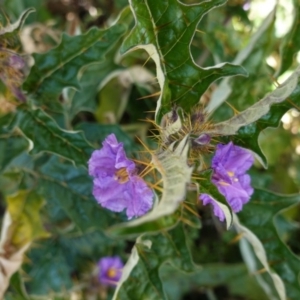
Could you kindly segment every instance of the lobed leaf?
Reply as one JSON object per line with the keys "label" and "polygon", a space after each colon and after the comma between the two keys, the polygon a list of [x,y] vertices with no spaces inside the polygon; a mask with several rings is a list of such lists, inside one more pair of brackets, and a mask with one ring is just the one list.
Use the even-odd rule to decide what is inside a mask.
{"label": "lobed leaf", "polygon": [[217,66],[208,68],[200,68],[194,61],[190,52],[190,45],[198,25],[202,17],[210,10],[215,7],[222,5],[226,1],[220,0],[214,0],[191,5],[186,5],[176,0],[159,1],[137,0],[129,0],[130,6],[135,18],[136,23],[134,28],[124,42],[121,50],[123,53],[130,50],[140,49],[144,49],[155,62],[157,70],[157,77],[161,90],[161,94],[157,104],[156,117],[159,122],[163,115],[170,111],[173,105],[177,105],[189,111],[191,107],[198,103],[201,96],[213,81],[225,76],[240,75],[247,75],[247,72],[241,67],[226,63],[221,66]]}

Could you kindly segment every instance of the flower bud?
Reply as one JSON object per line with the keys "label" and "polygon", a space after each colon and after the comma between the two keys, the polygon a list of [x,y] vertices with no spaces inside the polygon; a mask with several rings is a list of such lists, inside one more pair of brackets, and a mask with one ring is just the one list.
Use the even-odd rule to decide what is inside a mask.
{"label": "flower bud", "polygon": [[194,138],[194,142],[199,145],[205,145],[209,144],[211,140],[211,136],[205,133],[204,133],[202,134],[197,138],[195,140]]}
{"label": "flower bud", "polygon": [[12,55],[8,58],[8,62],[9,66],[15,69],[20,70],[24,68],[25,64],[24,60],[21,57],[17,55]]}

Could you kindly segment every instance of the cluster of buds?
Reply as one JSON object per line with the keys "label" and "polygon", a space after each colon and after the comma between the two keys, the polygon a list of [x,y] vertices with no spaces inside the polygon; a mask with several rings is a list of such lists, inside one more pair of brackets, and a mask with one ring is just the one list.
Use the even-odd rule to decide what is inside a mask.
{"label": "cluster of buds", "polygon": [[[252,165],[254,161],[254,157],[250,151],[241,147],[235,145],[231,142],[228,144],[216,144],[212,143],[212,136],[206,132],[212,125],[208,120],[207,114],[197,106],[191,115],[179,114],[180,108],[176,108],[166,115],[162,128],[163,132],[168,132],[167,141],[169,144],[180,139],[185,135],[189,135],[191,140],[190,155],[192,161],[202,159],[203,155],[213,152],[216,149],[215,155],[212,159],[211,167],[213,171],[212,182],[226,199],[233,212],[238,212],[242,210],[243,205],[249,201],[253,191],[251,184],[251,177],[246,173]],[[201,185],[199,198],[203,205],[211,204],[215,215],[222,221],[224,221],[225,215],[218,203],[212,196],[205,193],[201,193]]]}

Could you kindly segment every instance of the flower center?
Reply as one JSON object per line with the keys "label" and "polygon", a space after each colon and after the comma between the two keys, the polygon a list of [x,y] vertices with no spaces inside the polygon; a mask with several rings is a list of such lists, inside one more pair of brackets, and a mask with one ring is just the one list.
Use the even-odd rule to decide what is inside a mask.
{"label": "flower center", "polygon": [[233,179],[232,179],[234,182],[238,182],[239,181],[237,177],[234,177],[235,176],[234,172],[228,171],[227,174],[231,177],[233,177]]}
{"label": "flower center", "polygon": [[116,180],[120,183],[122,184],[127,182],[129,180],[129,176],[125,167],[124,167],[122,168],[121,168],[115,172],[115,180]]}
{"label": "flower center", "polygon": [[117,269],[113,268],[110,268],[107,272],[107,276],[112,279],[116,277],[117,273]]}

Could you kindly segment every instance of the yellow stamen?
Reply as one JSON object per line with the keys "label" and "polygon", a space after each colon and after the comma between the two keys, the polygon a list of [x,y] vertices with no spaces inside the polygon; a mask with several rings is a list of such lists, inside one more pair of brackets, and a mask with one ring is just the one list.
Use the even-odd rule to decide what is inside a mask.
{"label": "yellow stamen", "polygon": [[116,171],[115,175],[115,179],[119,181],[118,182],[122,184],[128,182],[129,178],[127,171],[125,167],[123,167]]}
{"label": "yellow stamen", "polygon": [[[227,174],[231,177],[234,177],[235,174],[233,173],[235,172],[228,171]],[[233,178],[234,183],[235,182],[238,182],[239,181],[238,178],[235,177],[236,178]]]}
{"label": "yellow stamen", "polygon": [[117,274],[117,270],[114,268],[110,268],[107,272],[107,276],[110,278],[115,278]]}
{"label": "yellow stamen", "polygon": [[219,184],[223,186],[229,186],[230,184],[226,182],[222,181],[220,181]]}

